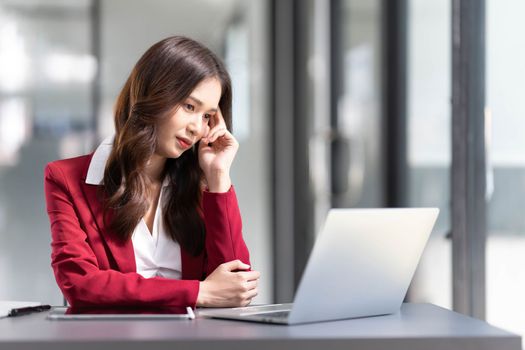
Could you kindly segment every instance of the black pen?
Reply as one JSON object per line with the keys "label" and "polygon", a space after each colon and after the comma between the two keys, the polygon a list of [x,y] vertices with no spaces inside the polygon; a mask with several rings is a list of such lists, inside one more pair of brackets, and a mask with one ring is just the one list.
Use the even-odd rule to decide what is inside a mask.
{"label": "black pen", "polygon": [[50,309],[52,307],[49,305],[38,305],[38,306],[15,308],[11,309],[7,316],[10,317],[25,315],[31,313],[36,312],[40,312],[45,311]]}

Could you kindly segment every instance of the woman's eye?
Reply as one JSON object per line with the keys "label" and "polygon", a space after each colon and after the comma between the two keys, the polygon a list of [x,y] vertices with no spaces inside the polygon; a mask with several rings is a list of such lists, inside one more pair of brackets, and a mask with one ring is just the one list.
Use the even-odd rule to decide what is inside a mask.
{"label": "woman's eye", "polygon": [[204,116],[203,116],[206,121],[209,121],[210,120],[212,116],[209,114],[204,114]]}
{"label": "woman's eye", "polygon": [[195,108],[192,104],[185,103],[187,104],[183,105],[185,106],[185,109],[189,110],[187,111],[191,111],[193,112]]}

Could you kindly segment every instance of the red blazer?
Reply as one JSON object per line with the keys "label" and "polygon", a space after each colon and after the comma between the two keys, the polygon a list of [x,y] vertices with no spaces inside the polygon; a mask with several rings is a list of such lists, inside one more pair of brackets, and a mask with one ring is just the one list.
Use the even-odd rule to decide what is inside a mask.
{"label": "red blazer", "polygon": [[242,224],[236,196],[233,187],[226,193],[203,192],[202,207],[206,231],[205,250],[200,256],[194,257],[190,255],[181,248],[182,280],[167,279],[162,277],[144,278],[136,272],[134,252],[131,239],[124,243],[105,227],[103,220],[103,208],[97,194],[98,185],[90,185],[85,182],[92,154],[84,156],[52,162],[48,164],[45,170],[45,194],[52,235],[52,266],[58,285],[71,306],[98,305],[106,305],[195,306],[199,289],[199,283],[220,264],[237,259],[249,265],[249,253],[242,236]]}

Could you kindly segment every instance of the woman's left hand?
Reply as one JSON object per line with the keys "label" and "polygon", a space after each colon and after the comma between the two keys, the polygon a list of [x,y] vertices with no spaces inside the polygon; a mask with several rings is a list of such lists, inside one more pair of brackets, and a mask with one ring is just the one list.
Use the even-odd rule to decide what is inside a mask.
{"label": "woman's left hand", "polygon": [[237,141],[232,134],[228,131],[220,110],[218,110],[214,117],[213,122],[209,131],[200,141],[199,148],[199,164],[205,175],[209,191],[212,192],[227,192],[231,186],[231,181],[229,173],[231,165],[233,161],[239,146]]}

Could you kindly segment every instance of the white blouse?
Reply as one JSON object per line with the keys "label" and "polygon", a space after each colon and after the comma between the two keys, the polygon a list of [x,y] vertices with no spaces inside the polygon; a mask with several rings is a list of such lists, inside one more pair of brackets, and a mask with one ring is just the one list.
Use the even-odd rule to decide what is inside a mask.
{"label": "white blouse", "polygon": [[[162,217],[163,215],[162,210],[165,199],[166,188],[169,184],[166,178],[163,183],[153,223],[152,232],[150,232],[143,218],[135,228],[131,238],[134,251],[137,273],[147,278],[158,276],[174,279],[181,279],[182,273],[180,245],[171,239],[165,229]],[[89,167],[87,176],[86,183],[98,185],[102,184],[104,168],[112,148],[113,140],[114,136],[110,136],[103,141],[100,146],[96,149]]]}

